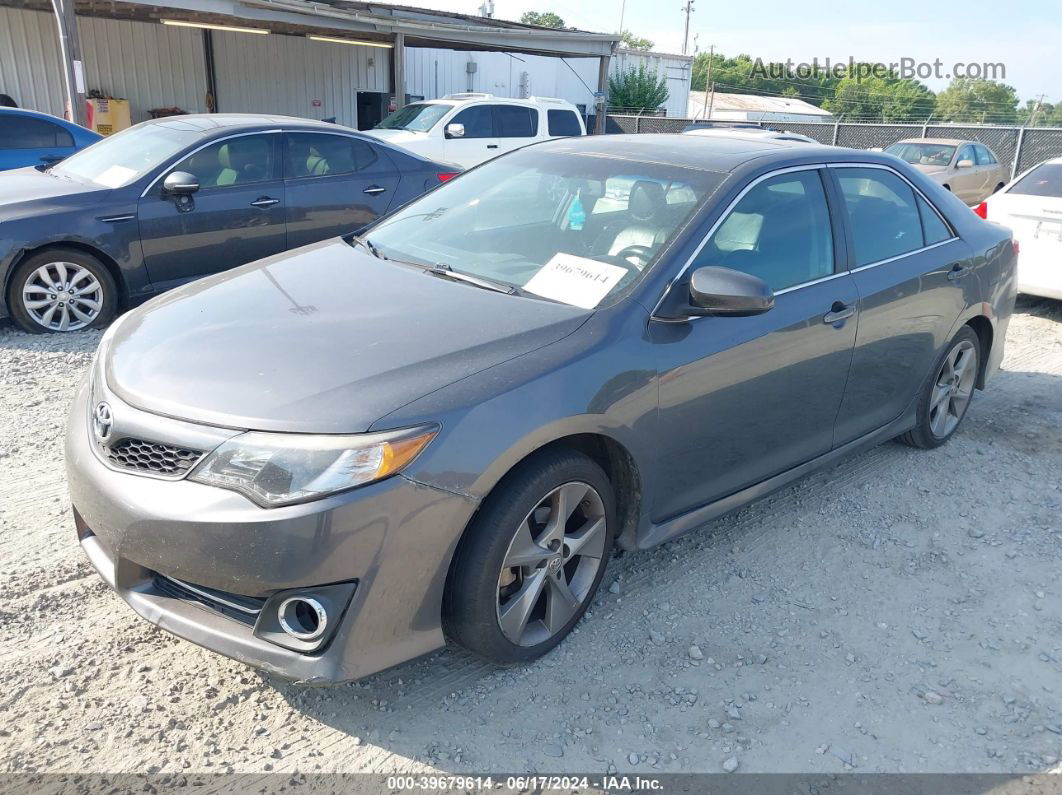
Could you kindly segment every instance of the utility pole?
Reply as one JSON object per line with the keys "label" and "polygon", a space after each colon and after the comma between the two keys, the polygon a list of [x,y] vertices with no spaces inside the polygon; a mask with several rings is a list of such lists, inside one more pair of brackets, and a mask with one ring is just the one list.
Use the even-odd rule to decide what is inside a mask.
{"label": "utility pole", "polygon": [[686,56],[688,49],[689,28],[690,20],[690,16],[693,11],[694,0],[687,0],[681,10],[685,13],[685,22],[684,41],[682,49],[682,54]]}
{"label": "utility pole", "polygon": [[[710,45],[708,64],[706,72],[705,97],[702,118],[710,121],[711,111],[710,104],[714,104],[714,85],[712,82],[712,73],[714,57],[714,44]],[[709,91],[711,91],[711,102],[709,99]]]}
{"label": "utility pole", "polygon": [[75,15],[74,0],[52,0],[53,11],[55,15],[64,70],[64,84],[69,120],[81,126],[87,126],[86,93],[83,63],[81,59],[81,55],[77,24]]}
{"label": "utility pole", "polygon": [[624,29],[624,24],[625,10],[626,0],[621,0],[621,9],[619,27],[619,32],[621,36]]}
{"label": "utility pole", "polygon": [[1042,107],[1043,102],[1047,94],[1041,94],[1037,101],[1037,103],[1026,125],[1030,127],[1035,126],[1036,119]]}

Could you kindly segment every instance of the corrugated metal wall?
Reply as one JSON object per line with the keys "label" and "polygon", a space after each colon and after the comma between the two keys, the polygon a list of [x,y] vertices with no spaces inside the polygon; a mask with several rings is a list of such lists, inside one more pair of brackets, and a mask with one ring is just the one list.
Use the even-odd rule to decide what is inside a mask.
{"label": "corrugated metal wall", "polygon": [[274,35],[265,36],[235,33],[214,32],[214,45],[218,92],[218,109],[223,112],[267,112],[317,119],[335,116],[339,123],[356,127],[356,94],[359,90],[383,92],[389,90],[389,49],[320,42],[295,37]]}
{"label": "corrugated metal wall", "polygon": [[[205,59],[200,31],[130,21],[77,17],[85,67],[86,87],[129,100],[134,123],[149,118],[148,109],[176,105],[190,112],[204,112],[206,84]],[[1,7],[0,12],[0,91],[12,95],[20,106],[62,116],[65,107],[57,33],[53,16],[48,13]]]}
{"label": "corrugated metal wall", "polygon": [[5,7],[0,7],[0,93],[10,94],[20,106],[62,116],[65,105],[57,32],[52,15]]}
{"label": "corrugated metal wall", "polygon": [[691,59],[666,54],[650,53],[639,53],[621,50],[612,59],[610,65],[610,74],[615,75],[620,72],[638,68],[640,63],[644,63],[648,69],[666,77],[669,96],[664,106],[668,116],[683,117],[687,115],[692,67]]}

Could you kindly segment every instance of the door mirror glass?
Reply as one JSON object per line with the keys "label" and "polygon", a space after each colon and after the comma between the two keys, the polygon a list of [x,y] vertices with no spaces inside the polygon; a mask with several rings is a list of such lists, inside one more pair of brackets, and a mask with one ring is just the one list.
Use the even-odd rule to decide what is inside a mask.
{"label": "door mirror glass", "polygon": [[771,309],[775,300],[773,292],[765,281],[751,274],[723,267],[705,266],[693,271],[689,286],[691,314],[742,317],[762,314]]}
{"label": "door mirror glass", "polygon": [[957,162],[956,167],[962,169],[969,168],[973,168],[974,164],[973,160],[967,159],[962,159]]}
{"label": "door mirror glass", "polygon": [[465,128],[463,124],[459,123],[451,123],[446,125],[445,130],[445,137],[449,139],[465,137]]}
{"label": "door mirror glass", "polygon": [[174,171],[166,176],[163,183],[163,188],[166,193],[177,195],[189,195],[198,191],[200,186],[197,177],[190,173],[183,171]]}

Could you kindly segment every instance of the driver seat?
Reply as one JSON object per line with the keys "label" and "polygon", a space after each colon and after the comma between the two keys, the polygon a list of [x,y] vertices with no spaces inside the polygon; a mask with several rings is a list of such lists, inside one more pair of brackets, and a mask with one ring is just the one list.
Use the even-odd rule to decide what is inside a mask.
{"label": "driver seat", "polygon": [[635,182],[630,191],[628,202],[628,215],[635,222],[619,232],[614,239],[608,253],[614,256],[627,247],[634,245],[656,248],[667,238],[670,228],[664,224],[667,205],[664,189],[659,183],[646,180],[640,180]]}

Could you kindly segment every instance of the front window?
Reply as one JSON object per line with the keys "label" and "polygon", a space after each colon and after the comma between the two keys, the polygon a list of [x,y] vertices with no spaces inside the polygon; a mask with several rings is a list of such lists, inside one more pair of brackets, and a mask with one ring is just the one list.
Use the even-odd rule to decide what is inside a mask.
{"label": "front window", "polygon": [[901,142],[885,148],[885,152],[896,156],[913,165],[938,166],[948,166],[957,148],[952,145],[928,143],[917,143]]}
{"label": "front window", "polygon": [[379,254],[390,259],[430,268],[440,267],[514,288],[527,295],[589,308],[615,300],[655,264],[662,251],[720,181],[721,176],[712,172],[579,154],[535,151],[532,147],[479,167],[430,193],[370,229],[366,235]]}
{"label": "front window", "polygon": [[444,116],[452,109],[453,105],[436,103],[414,103],[405,106],[389,116],[377,125],[377,129],[399,129],[420,132],[427,132]]}
{"label": "front window", "polygon": [[1012,194],[1028,195],[1042,197],[1062,197],[1062,164],[1041,164],[1032,170],[1018,181],[1008,192]]}
{"label": "front window", "polygon": [[201,189],[233,187],[276,179],[274,136],[266,134],[234,137],[209,145],[190,155],[170,170],[191,173],[196,177]]}
{"label": "front window", "polygon": [[51,174],[107,188],[119,188],[130,184],[145,175],[200,138],[201,134],[194,130],[156,124],[134,126],[106,138],[72,155],[50,169]]}

